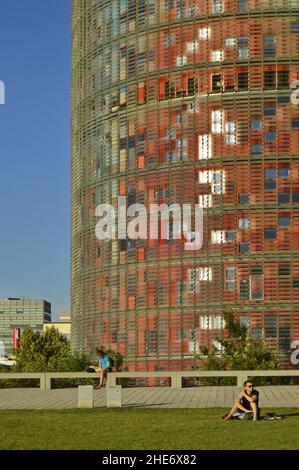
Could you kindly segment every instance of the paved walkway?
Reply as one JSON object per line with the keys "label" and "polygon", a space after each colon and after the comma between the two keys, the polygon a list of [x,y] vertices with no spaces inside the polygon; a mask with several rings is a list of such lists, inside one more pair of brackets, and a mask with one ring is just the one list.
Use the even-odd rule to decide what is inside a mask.
{"label": "paved walkway", "polygon": [[[220,386],[210,387],[204,386],[200,387],[185,388],[176,390],[166,387],[152,387],[148,388],[144,387],[124,389],[122,390],[123,402],[123,407],[146,408],[195,408],[230,407],[239,390],[236,386]],[[77,403],[78,389],[41,390],[39,389],[0,389],[0,410],[9,409],[68,409],[77,408]],[[260,392],[260,406],[273,408],[276,407],[299,407],[299,386],[295,385],[291,386],[286,385],[284,386],[268,386],[256,387]],[[95,407],[106,407],[106,396],[105,389],[94,391]]]}

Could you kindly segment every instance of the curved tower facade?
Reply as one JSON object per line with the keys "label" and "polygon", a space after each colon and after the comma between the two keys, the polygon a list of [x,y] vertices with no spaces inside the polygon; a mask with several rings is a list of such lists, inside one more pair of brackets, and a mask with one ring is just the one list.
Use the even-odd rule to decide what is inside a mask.
{"label": "curved tower facade", "polygon": [[[125,355],[129,368],[137,370],[187,369],[201,348],[215,346],[223,331],[222,312],[229,310],[236,312],[255,338],[263,338],[277,350],[283,363],[290,366],[291,341],[299,338],[299,105],[290,101],[291,87],[299,77],[299,0],[73,0],[72,189],[72,341],[76,349],[92,350],[97,344],[117,350]],[[127,204],[178,203],[200,204],[204,214],[204,244],[200,250],[185,251],[183,240],[98,240],[95,235],[96,207],[106,202],[117,208],[119,196],[126,196]]]}

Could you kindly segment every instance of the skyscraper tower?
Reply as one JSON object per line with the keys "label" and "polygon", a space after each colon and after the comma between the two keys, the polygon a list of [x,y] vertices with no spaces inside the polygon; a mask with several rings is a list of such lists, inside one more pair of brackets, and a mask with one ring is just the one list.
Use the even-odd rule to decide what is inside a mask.
{"label": "skyscraper tower", "polygon": [[[299,336],[299,105],[290,101],[291,87],[299,77],[299,0],[73,0],[72,181],[72,335],[74,348],[89,351],[99,344],[118,350],[125,355],[129,368],[139,370],[187,369],[201,348],[217,346],[224,327],[222,313],[229,310],[235,312],[254,338],[264,338],[280,355],[280,361],[290,366],[291,342]],[[98,240],[95,235],[95,208],[102,203],[110,203],[116,208],[119,196],[126,196],[127,204],[178,203],[200,204],[204,213],[204,244],[200,250],[185,251],[183,240]]]}

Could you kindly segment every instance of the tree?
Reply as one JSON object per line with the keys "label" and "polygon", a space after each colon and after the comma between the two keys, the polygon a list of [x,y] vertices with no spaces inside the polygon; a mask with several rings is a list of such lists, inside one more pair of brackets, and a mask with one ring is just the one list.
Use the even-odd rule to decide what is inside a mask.
{"label": "tree", "polygon": [[23,332],[20,343],[20,348],[15,351],[16,357],[16,364],[12,369],[17,372],[46,372],[81,371],[85,369],[88,364],[90,359],[84,355],[80,355],[71,351],[70,343],[55,327],[47,328],[45,332],[34,332],[31,328],[26,328]]}
{"label": "tree", "polygon": [[[205,360],[205,362],[201,368],[205,370],[269,370],[278,368],[278,364],[276,355],[264,341],[260,340],[255,340],[249,335],[248,328],[240,323],[236,318],[232,312],[224,312],[223,317],[226,325],[227,335],[222,339],[216,339],[220,345],[220,352],[215,346],[210,351],[206,348],[202,350],[202,355],[197,356],[198,359]],[[206,384],[233,384],[234,378],[213,378],[211,379],[203,379]],[[265,379],[259,379],[255,382],[265,383]],[[198,369],[198,366],[194,366],[193,369]]]}

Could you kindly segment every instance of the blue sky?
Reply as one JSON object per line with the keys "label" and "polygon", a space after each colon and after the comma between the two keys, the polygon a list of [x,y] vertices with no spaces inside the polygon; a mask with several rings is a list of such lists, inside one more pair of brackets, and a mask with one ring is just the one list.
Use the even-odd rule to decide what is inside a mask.
{"label": "blue sky", "polygon": [[52,303],[52,311],[57,315],[61,310],[69,308],[70,202],[70,95],[71,39],[70,24],[71,0],[0,0],[0,79],[6,85],[6,103],[0,107],[0,297],[44,298]]}

